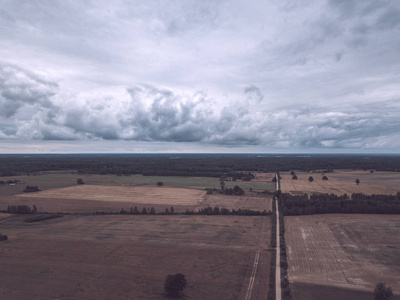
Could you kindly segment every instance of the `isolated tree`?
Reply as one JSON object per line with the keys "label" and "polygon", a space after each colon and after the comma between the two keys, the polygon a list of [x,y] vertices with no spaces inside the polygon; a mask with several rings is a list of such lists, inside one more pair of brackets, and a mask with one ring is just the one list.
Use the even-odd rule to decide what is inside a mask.
{"label": "isolated tree", "polygon": [[83,178],[79,178],[78,180],[77,178],[77,184],[84,184],[83,180],[81,179]]}
{"label": "isolated tree", "polygon": [[172,205],[170,209],[171,214],[174,214],[174,207]]}
{"label": "isolated tree", "polygon": [[375,170],[370,170],[370,173],[373,173],[374,171]]}
{"label": "isolated tree", "polygon": [[311,176],[309,176],[308,180],[309,182],[313,182],[314,180],[315,179]]}
{"label": "isolated tree", "polygon": [[163,182],[160,181],[158,182],[157,183],[158,186],[163,186]]}
{"label": "isolated tree", "polygon": [[292,175],[295,175],[295,173],[296,172],[292,171],[291,170],[290,175],[294,176]]}
{"label": "isolated tree", "polygon": [[155,211],[154,207],[151,207],[150,212],[148,212],[152,215],[156,214],[155,213]]}
{"label": "isolated tree", "polygon": [[225,183],[221,178],[220,183],[221,191],[223,191],[225,187]]}
{"label": "isolated tree", "polygon": [[326,180],[324,181],[328,180],[328,177],[324,175],[322,178],[322,180]]}
{"label": "isolated tree", "polygon": [[297,180],[298,179],[297,175],[294,174],[292,177],[292,180]]}
{"label": "isolated tree", "polygon": [[178,274],[171,275],[167,275],[165,278],[164,285],[164,289],[168,297],[175,297],[179,296],[181,292],[186,288],[187,282],[184,275],[181,273],[176,273]]}
{"label": "isolated tree", "polygon": [[359,185],[360,181],[357,177],[357,179],[355,181],[356,184]]}
{"label": "isolated tree", "polygon": [[386,284],[382,282],[378,282],[375,287],[374,292],[374,300],[388,300],[393,296],[393,292],[391,287],[386,287]]}

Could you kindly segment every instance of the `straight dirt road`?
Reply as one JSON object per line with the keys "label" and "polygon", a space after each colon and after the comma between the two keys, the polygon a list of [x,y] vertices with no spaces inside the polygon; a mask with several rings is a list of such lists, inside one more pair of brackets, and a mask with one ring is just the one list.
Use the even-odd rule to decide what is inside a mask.
{"label": "straight dirt road", "polygon": [[[281,300],[281,279],[280,258],[280,237],[279,216],[279,209],[278,202],[277,198],[275,202],[276,208],[276,270],[275,274],[276,288],[276,300]],[[278,174],[276,174],[276,188],[277,192],[280,188],[280,184],[279,181]]]}

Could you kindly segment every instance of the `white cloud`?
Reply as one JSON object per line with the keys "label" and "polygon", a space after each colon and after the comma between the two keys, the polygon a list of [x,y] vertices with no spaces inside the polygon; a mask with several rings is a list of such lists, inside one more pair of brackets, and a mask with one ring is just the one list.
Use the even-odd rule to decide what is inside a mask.
{"label": "white cloud", "polygon": [[172,142],[180,145],[197,144],[232,147],[246,145],[256,148],[292,147],[304,149],[398,149],[398,145],[392,142],[400,126],[397,115],[400,110],[398,81],[400,37],[397,33],[400,23],[396,17],[400,4],[394,1],[280,1],[234,2],[221,1],[149,2],[120,0],[84,2],[56,1],[50,3],[38,1],[4,1],[0,12],[1,40],[0,56],[3,60],[0,66],[0,139],[34,140],[109,141]]}

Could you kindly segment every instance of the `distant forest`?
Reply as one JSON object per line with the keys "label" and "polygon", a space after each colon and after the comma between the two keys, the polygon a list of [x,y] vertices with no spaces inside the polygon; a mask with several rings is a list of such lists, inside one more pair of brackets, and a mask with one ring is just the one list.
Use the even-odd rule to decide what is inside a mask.
{"label": "distant forest", "polygon": [[109,154],[39,155],[8,155],[2,154],[0,158],[0,176],[8,176],[30,174],[44,171],[61,170],[75,170],[79,173],[94,174],[136,174],[164,176],[184,176],[219,177],[225,174],[231,174],[242,171],[250,171],[269,172],[298,170],[307,172],[312,170],[329,171],[336,169],[359,169],[385,171],[400,171],[400,156],[378,155],[288,155],[224,154]]}

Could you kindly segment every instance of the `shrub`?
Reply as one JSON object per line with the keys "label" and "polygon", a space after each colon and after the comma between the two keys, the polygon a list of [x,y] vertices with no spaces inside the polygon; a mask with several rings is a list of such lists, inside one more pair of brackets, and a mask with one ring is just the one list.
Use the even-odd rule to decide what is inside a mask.
{"label": "shrub", "polygon": [[374,292],[374,300],[388,300],[393,296],[393,292],[391,287],[386,287],[386,284],[382,282],[378,282],[375,287]]}
{"label": "shrub", "polygon": [[167,275],[164,282],[164,289],[166,293],[167,296],[172,297],[177,297],[185,288],[187,284],[185,277],[186,276],[181,273],[176,273],[178,274],[171,275]]}

